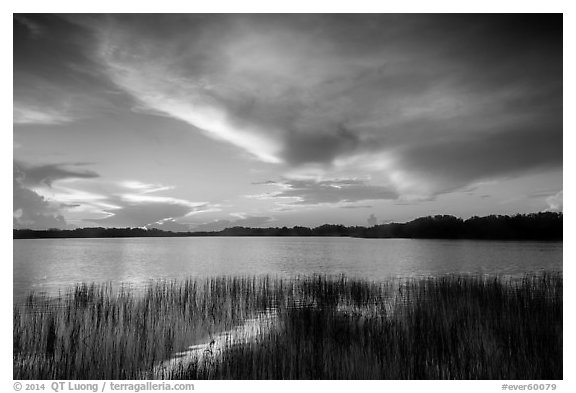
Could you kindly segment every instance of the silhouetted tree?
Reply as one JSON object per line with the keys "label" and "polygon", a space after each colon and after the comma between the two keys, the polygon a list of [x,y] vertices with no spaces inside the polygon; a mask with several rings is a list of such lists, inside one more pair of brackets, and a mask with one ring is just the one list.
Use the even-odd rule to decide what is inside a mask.
{"label": "silhouetted tree", "polygon": [[543,212],[529,214],[518,214],[513,216],[501,215],[493,215],[482,217],[472,217],[466,220],[448,215],[441,215],[422,217],[406,223],[394,223],[363,227],[358,226],[348,227],[342,225],[326,224],[313,228],[299,226],[275,228],[251,228],[238,226],[212,232],[174,232],[157,229],[131,228],[105,228],[97,227],[68,230],[53,229],[42,231],[25,229],[13,231],[13,239],[36,238],[88,238],[133,237],[236,236],[339,236],[373,238],[489,239],[494,240],[563,240],[563,213]]}

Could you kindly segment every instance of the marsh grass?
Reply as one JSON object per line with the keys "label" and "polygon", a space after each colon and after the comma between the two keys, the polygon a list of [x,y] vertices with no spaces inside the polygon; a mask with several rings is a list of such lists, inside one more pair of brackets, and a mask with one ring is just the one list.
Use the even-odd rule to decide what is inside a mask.
{"label": "marsh grass", "polygon": [[[62,297],[49,299],[31,295],[24,304],[14,306],[14,379],[134,379],[154,377],[172,379],[534,379],[562,379],[562,273],[543,273],[518,280],[479,276],[447,276],[376,283],[342,277],[310,276],[289,279],[266,277],[226,277],[153,283],[141,293],[121,288],[115,291],[110,285],[80,285]],[[184,364],[158,376],[152,373],[154,366],[193,344],[207,342],[216,334],[239,325],[262,312],[274,312],[279,323],[238,344],[230,345],[217,358]]]}

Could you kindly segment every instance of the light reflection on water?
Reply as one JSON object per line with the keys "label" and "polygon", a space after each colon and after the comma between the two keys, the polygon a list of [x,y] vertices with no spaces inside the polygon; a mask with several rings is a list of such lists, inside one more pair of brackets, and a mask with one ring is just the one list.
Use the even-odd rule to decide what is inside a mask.
{"label": "light reflection on water", "polygon": [[158,279],[176,279],[228,275],[265,275],[291,277],[313,274],[344,275],[371,280],[385,280],[391,277],[412,277],[459,273],[519,276],[525,273],[546,270],[562,271],[562,242],[517,242],[455,240],[438,240],[266,237],[205,237],[201,238],[129,238],[107,239],[29,239],[13,241],[14,259],[13,293],[15,301],[21,300],[31,291],[57,295],[78,282],[109,282],[139,287]]}
{"label": "light reflection on water", "polygon": [[268,310],[245,320],[240,324],[229,330],[220,332],[213,336],[207,341],[191,345],[183,351],[177,352],[169,359],[160,362],[153,367],[152,375],[146,375],[147,379],[162,379],[168,376],[173,372],[179,369],[186,369],[190,364],[195,363],[200,367],[208,367],[222,355],[227,350],[234,346],[238,346],[252,342],[258,338],[270,333],[279,328],[279,318],[276,312],[272,310]]}

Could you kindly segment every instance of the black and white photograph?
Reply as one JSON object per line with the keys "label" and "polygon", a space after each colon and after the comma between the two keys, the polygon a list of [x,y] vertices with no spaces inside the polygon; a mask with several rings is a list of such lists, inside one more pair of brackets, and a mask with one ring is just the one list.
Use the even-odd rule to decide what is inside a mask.
{"label": "black and white photograph", "polygon": [[536,390],[552,390],[564,379],[563,312],[563,13],[192,13],[13,13],[13,138],[12,341],[12,380],[25,381],[374,380],[515,380],[535,382]]}

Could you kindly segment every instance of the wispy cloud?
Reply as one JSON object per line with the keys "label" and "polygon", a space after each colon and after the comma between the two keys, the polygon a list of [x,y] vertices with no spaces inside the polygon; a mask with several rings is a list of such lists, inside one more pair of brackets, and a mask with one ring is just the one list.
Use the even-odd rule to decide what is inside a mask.
{"label": "wispy cloud", "polygon": [[168,223],[173,221],[176,223],[192,214],[205,212],[214,207],[206,202],[199,202],[163,195],[149,194],[153,192],[160,192],[159,188],[166,191],[174,188],[169,186],[157,187],[155,185],[131,180],[128,185],[137,185],[137,188],[132,188],[129,192],[125,192],[126,182],[116,182],[123,185],[119,188],[115,188],[114,183],[107,186],[108,190],[105,201],[97,201],[98,206],[105,215],[91,219],[92,222],[107,226],[134,226],[139,227],[150,226],[155,224],[162,225],[167,228]]}
{"label": "wispy cloud", "polygon": [[119,197],[124,201],[132,203],[146,203],[148,204],[152,203],[167,204],[177,205],[194,208],[199,206],[203,206],[207,203],[201,202],[192,202],[187,200],[176,198],[164,196],[160,196],[143,194],[123,194]]}
{"label": "wispy cloud", "polygon": [[111,207],[101,209],[108,215],[103,218],[96,218],[91,220],[101,225],[114,226],[155,227],[170,230],[187,230],[188,226],[182,220],[191,215],[210,211],[216,207],[207,202],[200,202],[164,195],[158,195],[158,192],[174,190],[173,186],[142,182],[137,180],[127,180],[112,183],[107,186],[109,190],[107,200]]}
{"label": "wispy cloud", "polygon": [[272,130],[259,128],[256,124],[244,124],[234,123],[227,112],[214,97],[214,92],[199,77],[180,75],[170,62],[171,58],[157,58],[154,53],[157,48],[144,44],[134,47],[130,44],[131,36],[125,37],[125,33],[107,25],[105,32],[99,31],[101,39],[98,55],[113,82],[133,96],[143,108],[147,108],[154,113],[161,113],[183,121],[204,132],[211,137],[231,143],[245,150],[263,161],[276,163],[280,161],[277,156],[280,146],[266,135]]}
{"label": "wispy cloud", "polygon": [[92,60],[91,48],[94,44],[91,34],[86,28],[67,21],[62,15],[34,14],[26,15],[14,13],[14,82],[13,97],[14,101],[13,120],[15,125],[48,125],[57,126],[118,111],[127,97],[118,97],[117,90],[111,95],[113,85],[104,75],[100,69],[100,65]]}
{"label": "wispy cloud", "polygon": [[371,205],[342,205],[344,206],[340,206],[340,208],[349,209],[370,209],[374,207]]}
{"label": "wispy cloud", "polygon": [[135,180],[128,180],[119,182],[119,185],[128,189],[137,191],[143,193],[153,193],[163,191],[171,190],[175,188],[174,186],[165,186],[161,184],[151,184],[145,183]]}
{"label": "wispy cloud", "polygon": [[33,165],[15,160],[14,165],[14,218],[16,227],[32,227],[40,229],[47,226],[64,228],[67,224],[65,217],[80,225],[90,222],[108,226],[142,226],[182,219],[191,215],[215,210],[217,207],[206,202],[197,202],[165,195],[158,195],[159,192],[171,190],[175,187],[133,180],[127,181],[109,181],[100,178],[99,174],[91,170],[82,168],[86,163],[50,164],[41,164]]}
{"label": "wispy cloud", "polygon": [[142,227],[167,220],[172,220],[184,216],[195,209],[201,209],[202,206],[192,207],[188,205],[172,203],[172,201],[168,202],[152,201],[140,201],[136,203],[125,203],[121,204],[121,208],[116,210],[111,210],[108,217],[100,219],[92,219],[91,221],[100,225],[111,226],[119,226],[124,227],[128,226],[135,227]]}
{"label": "wispy cloud", "polygon": [[266,199],[279,200],[281,204],[288,205],[305,205],[336,204],[349,203],[344,206],[350,206],[349,202],[356,202],[370,200],[392,200],[397,198],[398,194],[390,187],[370,184],[363,180],[355,179],[318,180],[308,179],[283,179],[282,181],[273,184],[282,188],[282,190],[251,196],[258,199]]}
{"label": "wispy cloud", "polygon": [[40,37],[43,32],[43,29],[41,25],[32,19],[24,15],[20,14],[14,14],[14,20],[26,28],[32,38],[36,38]]}
{"label": "wispy cloud", "polygon": [[23,105],[15,102],[13,110],[13,123],[17,125],[32,125],[36,124],[41,125],[59,125],[71,122],[75,120],[75,117],[65,111],[51,108],[43,108]]}

